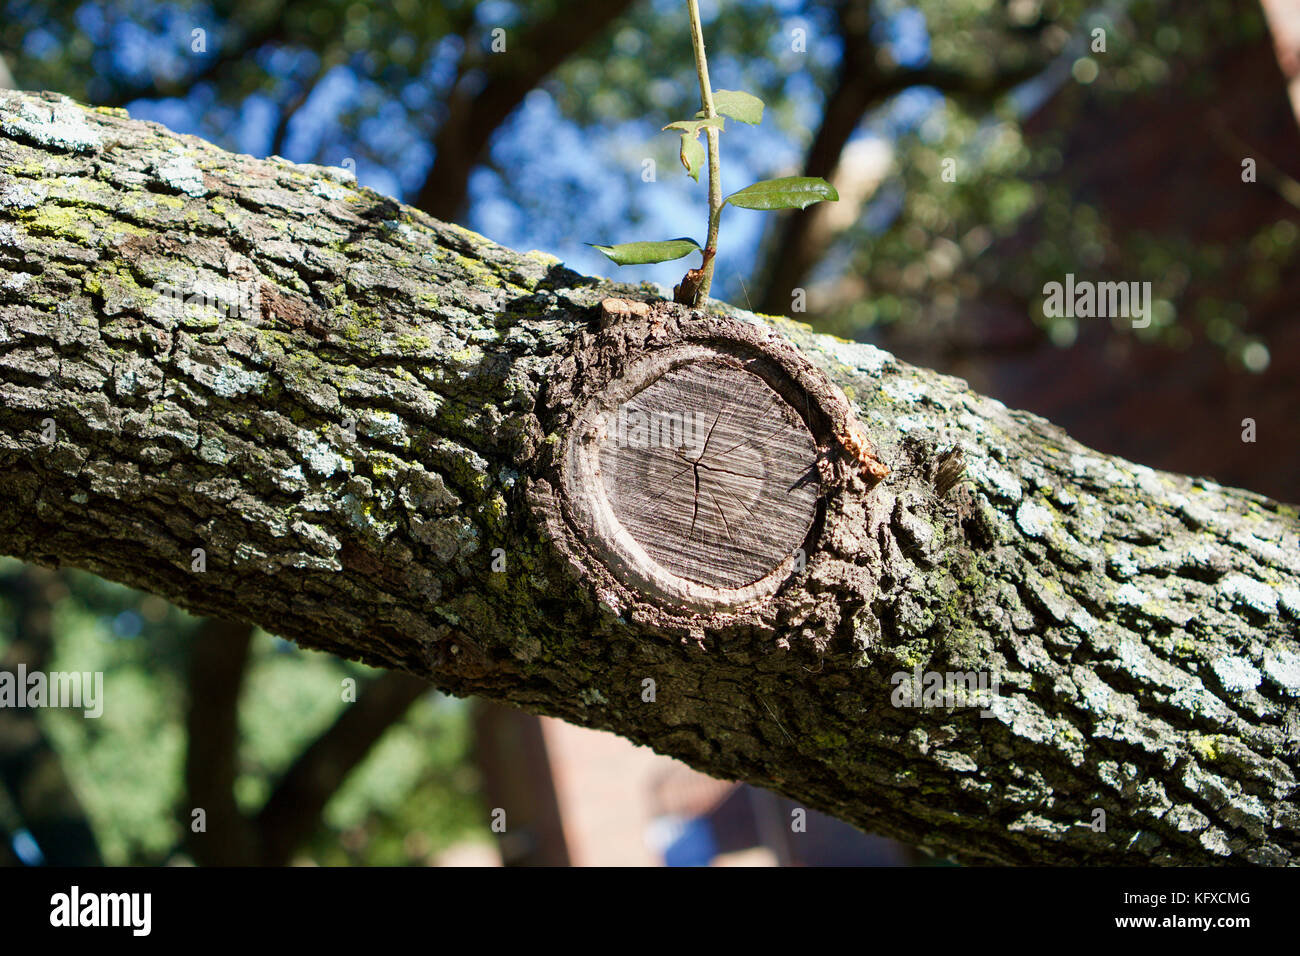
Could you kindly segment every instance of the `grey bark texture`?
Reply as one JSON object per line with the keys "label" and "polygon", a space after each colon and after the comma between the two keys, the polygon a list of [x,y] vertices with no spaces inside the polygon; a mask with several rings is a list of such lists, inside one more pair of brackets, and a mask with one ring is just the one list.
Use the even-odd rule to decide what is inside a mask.
{"label": "grey bark texture", "polygon": [[[340,171],[230,155],[198,140],[52,96],[0,92],[0,551],[46,566],[72,565],[162,595],[195,612],[255,622],[303,645],[417,675],[455,694],[476,694],[627,736],[715,775],[764,785],[865,828],[973,863],[1300,863],[1300,647],[1300,516],[1294,506],[1091,452],[1045,421],[971,392],[963,382],[904,364],[878,349],[813,334],[802,324],[718,306],[708,313],[660,301],[659,293],[579,276],[542,253],[519,254],[359,187]],[[562,481],[581,407],[640,356],[704,344],[778,369],[819,443],[820,509],[805,555],[779,590],[743,607],[682,608],[610,570],[574,520]],[[859,467],[843,429],[861,426],[892,473],[880,483]],[[598,306],[608,296],[648,302],[612,324]],[[950,491],[952,447],[965,454],[966,476]],[[985,700],[961,676],[984,674],[997,690]],[[952,696],[927,695],[939,673]]]}

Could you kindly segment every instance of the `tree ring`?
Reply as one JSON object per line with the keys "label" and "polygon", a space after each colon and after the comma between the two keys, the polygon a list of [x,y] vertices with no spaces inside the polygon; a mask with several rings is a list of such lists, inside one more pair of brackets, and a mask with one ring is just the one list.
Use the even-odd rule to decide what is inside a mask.
{"label": "tree ring", "polygon": [[682,341],[634,359],[585,402],[570,432],[562,471],[569,517],[590,550],[618,580],[668,603],[703,612],[734,609],[771,596],[803,564],[819,515],[821,484],[817,463],[823,448],[807,415],[797,407],[797,396],[804,393],[776,362],[746,344],[715,341]]}

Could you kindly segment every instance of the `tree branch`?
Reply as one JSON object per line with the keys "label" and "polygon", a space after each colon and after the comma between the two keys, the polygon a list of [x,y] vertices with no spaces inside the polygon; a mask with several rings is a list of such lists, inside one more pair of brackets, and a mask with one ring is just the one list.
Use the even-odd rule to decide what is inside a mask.
{"label": "tree branch", "polygon": [[[252,865],[258,858],[256,835],[240,810],[235,796],[239,751],[239,699],[254,631],[250,624],[210,618],[202,623],[191,645],[189,680],[189,702],[186,724],[185,794],[187,806],[182,806],[179,821],[186,836],[185,845],[192,858],[202,866]],[[205,828],[195,832],[192,814],[197,809],[204,811]]]}
{"label": "tree branch", "polygon": [[478,46],[468,43],[446,104],[446,113],[434,138],[435,159],[415,198],[414,206],[440,219],[455,220],[461,216],[467,196],[470,175],[495,132],[543,78],[599,34],[633,4],[634,0],[576,0],[560,7],[553,17],[530,26],[522,36],[508,35],[505,53],[486,53]]}
{"label": "tree branch", "polygon": [[282,155],[290,124],[294,118],[316,90],[320,82],[334,65],[331,58],[323,54],[318,67],[311,76],[303,80],[297,92],[282,104],[279,116],[270,141],[269,156]]}
{"label": "tree branch", "polygon": [[[192,645],[189,712],[187,721],[186,804],[181,813],[188,852],[198,864],[206,866],[288,865],[293,854],[320,825],[325,806],[350,773],[394,722],[400,719],[414,700],[431,689],[426,681],[391,671],[370,682],[334,723],[299,755],[253,819],[241,812],[235,797],[239,750],[239,699],[254,630],[250,625],[206,619]],[[195,807],[205,809],[206,831],[193,833],[190,814]]]}
{"label": "tree branch", "polygon": [[[160,594],[193,611],[255,622],[302,644],[632,738],[718,776],[769,787],[855,824],[971,861],[1015,863],[1289,863],[1298,859],[1300,516],[1294,506],[1094,453],[1049,424],[884,353],[719,305],[709,314],[659,300],[633,302],[645,291],[577,276],[542,254],[521,255],[380,196],[332,170],[252,159],[57,98],[0,93],[0,552],[45,564],[70,564]],[[700,445],[648,445],[621,430],[637,395],[701,415]],[[948,692],[904,707],[911,674]],[[968,480],[954,484],[953,444],[964,450]],[[667,489],[655,500],[634,495],[649,480]],[[993,694],[976,694],[962,676],[987,678]],[[178,310],[168,286],[191,298]]]}
{"label": "tree branch", "polygon": [[287,865],[295,852],[317,828],[326,805],[350,773],[365,757],[374,745],[417,699],[432,690],[427,682],[406,674],[391,672],[377,677],[363,688],[356,701],[346,707],[335,722],[301,754],[281,779],[256,818],[256,826],[260,839],[262,865]]}
{"label": "tree branch", "polygon": [[[86,866],[103,864],[94,832],[63,768],[62,758],[40,725],[37,709],[15,708],[10,704],[0,708],[0,784],[9,794],[17,820],[37,844],[45,864],[59,866]],[[57,575],[45,569],[29,567],[5,581],[7,595],[14,610],[15,639],[0,663],[0,673],[16,674],[20,665],[29,673],[45,671],[53,654],[52,606],[51,591],[62,591]]]}
{"label": "tree branch", "polygon": [[[933,65],[881,72],[875,62],[876,47],[870,39],[871,17],[869,5],[850,1],[839,8],[839,20],[844,49],[835,84],[826,101],[821,122],[803,163],[803,175],[832,179],[844,150],[864,117],[897,94],[913,88],[930,87],[957,98],[988,102],[1041,72],[1046,63],[1035,61],[989,73],[973,74]],[[832,236],[815,228],[819,218],[826,215],[828,210],[817,205],[787,213],[776,220],[761,274],[767,277],[757,307],[760,312],[783,315],[790,310],[792,290],[802,285],[812,267],[823,257]]]}
{"label": "tree branch", "polygon": [[[123,107],[139,99],[158,99],[186,96],[197,84],[217,78],[267,44],[285,40],[287,36],[287,16],[293,11],[295,4],[289,0],[282,0],[275,8],[261,16],[256,24],[246,28],[238,43],[225,43],[219,50],[203,54],[195,70],[176,80],[159,81],[158,77],[152,77],[147,81],[125,86],[114,86],[110,94],[102,98],[99,105],[114,108]],[[238,8],[236,4],[220,19],[228,24],[237,18]]]}

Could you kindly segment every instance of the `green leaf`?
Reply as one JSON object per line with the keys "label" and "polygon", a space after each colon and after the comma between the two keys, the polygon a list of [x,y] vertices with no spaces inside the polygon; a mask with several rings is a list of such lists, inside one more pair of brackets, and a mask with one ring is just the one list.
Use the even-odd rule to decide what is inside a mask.
{"label": "green leaf", "polygon": [[698,183],[700,170],[706,159],[706,150],[696,137],[683,133],[681,137],[681,143],[679,155],[681,162],[690,176]]}
{"label": "green leaf", "polygon": [[713,94],[715,111],[719,113],[750,125],[760,124],[764,108],[763,100],[744,91],[716,90]]}
{"label": "green leaf", "polygon": [[693,239],[684,237],[670,240],[625,243],[611,246],[588,243],[620,266],[657,263],[682,258],[701,248]]}
{"label": "green leaf", "polygon": [[678,130],[696,137],[702,128],[711,127],[722,131],[725,126],[725,121],[721,116],[711,118],[698,118],[693,120],[673,122],[665,126],[662,130]]}
{"label": "green leaf", "polygon": [[802,209],[818,201],[837,201],[840,196],[831,184],[819,177],[785,177],[777,179],[761,181],[728,196],[724,201],[738,207],[759,210],[775,210],[793,208]]}

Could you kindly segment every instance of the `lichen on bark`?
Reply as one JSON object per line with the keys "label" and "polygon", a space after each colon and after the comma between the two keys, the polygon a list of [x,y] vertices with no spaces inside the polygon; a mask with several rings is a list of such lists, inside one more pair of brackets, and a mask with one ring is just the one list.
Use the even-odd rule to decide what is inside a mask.
{"label": "lichen on bark", "polygon": [[[1051,425],[871,347],[816,335],[799,323],[718,306],[723,319],[776,332],[842,390],[892,475],[844,488],[805,568],[777,595],[782,613],[696,621],[658,616],[652,601],[607,601],[596,572],[561,556],[533,504],[562,435],[564,401],[607,296],[651,300],[659,293],[579,276],[542,253],[518,254],[360,187],[341,171],[231,155],[199,140],[47,95],[0,93],[0,550],[43,565],[71,564],[158,593],[194,611],[253,621],[307,646],[419,675],[454,693],[479,694],[625,735],[714,774],[768,786],[864,827],[978,863],[1295,863],[1300,857],[1296,776],[1300,759],[1300,519],[1295,508],[1203,479],[1168,474],[1088,450]],[[997,678],[991,706],[895,707],[896,674],[978,672]],[[955,445],[965,453],[967,478],[942,497],[933,484],[936,462]],[[661,328],[644,326],[641,348],[710,319],[675,306]]]}

